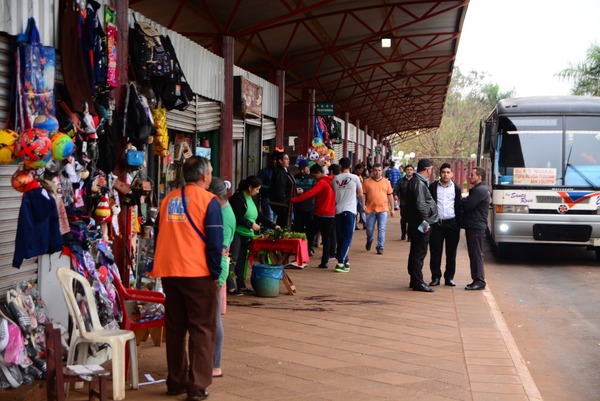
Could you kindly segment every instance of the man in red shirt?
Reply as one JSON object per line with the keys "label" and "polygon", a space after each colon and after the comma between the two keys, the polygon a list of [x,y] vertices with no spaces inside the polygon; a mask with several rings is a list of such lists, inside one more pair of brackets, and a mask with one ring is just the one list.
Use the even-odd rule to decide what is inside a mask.
{"label": "man in red shirt", "polygon": [[311,189],[292,199],[293,204],[315,197],[314,218],[308,228],[307,239],[309,244],[312,244],[317,233],[320,231],[323,243],[323,252],[319,268],[327,268],[328,264],[330,243],[330,237],[335,215],[335,195],[332,188],[332,180],[333,176],[326,176],[321,165],[317,164],[313,164],[310,168],[310,174],[318,181]]}

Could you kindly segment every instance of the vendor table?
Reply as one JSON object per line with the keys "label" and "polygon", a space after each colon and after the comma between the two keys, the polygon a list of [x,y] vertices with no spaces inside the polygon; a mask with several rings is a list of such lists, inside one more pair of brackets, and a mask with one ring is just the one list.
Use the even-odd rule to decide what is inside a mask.
{"label": "vendor table", "polygon": [[[309,256],[307,242],[301,239],[281,239],[275,240],[264,238],[254,238],[251,243],[248,262],[250,266],[255,257],[260,260],[259,256],[262,251],[268,254],[271,264],[283,265],[287,265],[291,256],[295,256],[297,265],[301,266],[308,262]],[[295,286],[288,274],[284,271],[283,283],[286,287],[288,294],[293,295],[296,291]]]}

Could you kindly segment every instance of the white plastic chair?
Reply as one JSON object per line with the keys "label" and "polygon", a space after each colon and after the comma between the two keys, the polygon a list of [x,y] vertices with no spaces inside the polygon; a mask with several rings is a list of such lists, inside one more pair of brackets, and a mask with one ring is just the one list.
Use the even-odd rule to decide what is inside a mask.
{"label": "white plastic chair", "polygon": [[[133,388],[138,389],[139,384],[137,350],[134,332],[129,330],[108,330],[103,328],[98,317],[96,302],[90,285],[85,277],[67,268],[59,268],[56,273],[59,280],[68,309],[73,322],[73,329],[71,336],[67,361],[67,365],[73,365],[75,352],[79,344],[88,345],[92,343],[102,344],[106,343],[111,347],[112,361],[113,400],[125,400],[126,361],[125,354],[126,346],[129,345],[131,379]],[[78,305],[74,291],[74,282],[78,282],[82,286],[91,322],[92,329],[88,331]],[[81,349],[77,364],[84,364],[87,353],[87,346]]]}

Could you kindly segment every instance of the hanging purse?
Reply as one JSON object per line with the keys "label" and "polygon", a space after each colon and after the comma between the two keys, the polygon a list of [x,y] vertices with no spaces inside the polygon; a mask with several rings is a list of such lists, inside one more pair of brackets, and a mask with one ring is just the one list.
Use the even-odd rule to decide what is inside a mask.
{"label": "hanging purse", "polygon": [[130,167],[135,167],[133,168],[141,167],[144,163],[144,152],[142,151],[132,149],[128,149],[126,152],[126,164]]}

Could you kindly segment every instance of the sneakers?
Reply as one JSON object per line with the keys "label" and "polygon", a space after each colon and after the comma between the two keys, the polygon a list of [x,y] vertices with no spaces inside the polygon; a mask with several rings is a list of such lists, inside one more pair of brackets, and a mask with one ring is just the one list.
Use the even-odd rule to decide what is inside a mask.
{"label": "sneakers", "polygon": [[344,273],[346,273],[350,271],[350,268],[348,263],[345,264],[339,263],[336,265],[335,272]]}
{"label": "sneakers", "polygon": [[370,251],[372,245],[372,241],[368,241],[367,240],[366,245],[365,247],[367,251]]}
{"label": "sneakers", "polygon": [[318,265],[318,268],[325,269],[329,268],[328,267],[328,264],[326,263],[322,263]]}
{"label": "sneakers", "polygon": [[309,256],[312,256],[310,257],[314,256],[314,254],[315,252],[313,247],[310,247],[309,250]]}
{"label": "sneakers", "polygon": [[402,235],[401,238],[402,241],[406,240],[406,235]]}
{"label": "sneakers", "polygon": [[383,255],[383,247],[378,247],[376,248],[377,254],[381,255],[382,253]]}

